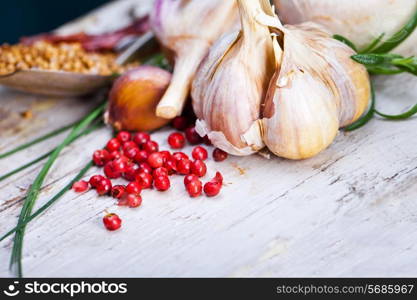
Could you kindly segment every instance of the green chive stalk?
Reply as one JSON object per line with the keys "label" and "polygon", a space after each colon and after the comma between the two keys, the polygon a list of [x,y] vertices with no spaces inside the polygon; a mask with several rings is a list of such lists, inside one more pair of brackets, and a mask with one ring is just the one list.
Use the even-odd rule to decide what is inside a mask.
{"label": "green chive stalk", "polygon": [[87,127],[100,115],[104,112],[105,106],[105,102],[79,122],[61,144],[52,152],[47,161],[39,173],[34,182],[29,190],[25,200],[19,217],[17,226],[21,228],[15,232],[12,254],[10,262],[10,268],[13,269],[17,264],[17,274],[20,278],[23,276],[22,263],[22,259],[23,239],[26,226],[21,226],[31,214],[34,205],[39,195],[41,187],[50,169],[63,149],[83,130]]}

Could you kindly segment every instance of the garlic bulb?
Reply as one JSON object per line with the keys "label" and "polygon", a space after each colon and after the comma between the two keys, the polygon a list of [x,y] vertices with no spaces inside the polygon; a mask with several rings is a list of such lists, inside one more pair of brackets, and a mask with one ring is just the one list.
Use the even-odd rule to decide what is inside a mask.
{"label": "garlic bulb", "polygon": [[276,55],[280,66],[277,70],[271,82],[265,101],[262,123],[263,140],[270,151],[278,156],[291,159],[304,159],[314,156],[330,145],[336,136],[339,128],[352,123],[360,117],[368,105],[370,94],[370,85],[368,73],[363,66],[351,60],[350,56],[354,54],[353,50],[344,44],[332,38],[330,34],[314,23],[306,23],[295,26],[282,26],[278,18],[265,17],[265,22],[270,24],[280,37],[281,43],[276,48]]}
{"label": "garlic bulb", "polygon": [[192,80],[199,65],[207,53],[211,45],[223,34],[232,28],[237,24],[238,18],[235,1],[227,0],[156,0],[151,15],[151,26],[156,36],[163,46],[174,55],[175,65],[172,81],[167,91],[161,101],[156,110],[156,114],[161,117],[168,118],[172,118],[181,114],[184,104],[189,94]]}
{"label": "garlic bulb", "polygon": [[215,146],[231,154],[238,155],[249,155],[264,147],[261,137],[258,120],[260,116],[260,107],[266,93],[269,82],[274,72],[275,64],[272,41],[268,26],[260,24],[256,21],[256,15],[262,12],[262,3],[258,0],[237,0],[240,14],[242,30],[225,36],[214,45],[200,66],[192,85],[192,91],[193,107],[197,117],[196,129],[201,136],[207,135]]}
{"label": "garlic bulb", "polygon": [[[343,35],[355,43],[360,49],[366,47],[372,41],[383,33],[385,33],[385,37],[390,37],[404,26],[410,19],[417,9],[417,0],[307,0],[274,0],[278,12],[283,22],[290,24],[298,24],[302,22],[311,21],[318,23],[322,25],[333,33]],[[417,30],[412,35],[407,38],[394,52],[404,55],[417,55]]]}

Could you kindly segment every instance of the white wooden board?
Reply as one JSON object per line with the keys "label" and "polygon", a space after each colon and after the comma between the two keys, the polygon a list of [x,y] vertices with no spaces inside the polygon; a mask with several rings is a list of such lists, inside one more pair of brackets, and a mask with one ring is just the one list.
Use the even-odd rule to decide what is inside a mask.
{"label": "white wooden board", "polygon": [[[29,225],[26,234],[23,253],[24,275],[29,277],[73,277],[77,276],[128,277],[176,277],[199,276],[207,277],[304,276],[417,276],[417,118],[402,122],[392,122],[376,119],[362,129],[348,134],[341,133],[331,147],[313,159],[295,162],[276,158],[269,160],[256,156],[244,158],[231,158],[222,164],[209,161],[209,177],[217,170],[223,172],[227,184],[220,197],[191,199],[186,195],[180,177],[175,177],[172,189],[165,193],[145,190],[143,206],[137,209],[119,208],[110,197],[97,197],[94,190],[80,196],[70,191],[55,205]],[[0,153],[44,133],[77,119],[92,108],[99,98],[57,99],[23,94],[0,87]],[[44,203],[72,178],[89,159],[93,150],[101,147],[110,136],[110,130],[102,129],[79,140],[65,150],[49,175],[36,207]],[[15,226],[21,208],[22,198],[42,165],[39,164],[0,183],[0,234]],[[413,104],[417,98],[417,80],[401,75],[395,79],[378,79],[378,107],[387,112],[399,112]],[[62,135],[0,162],[0,174],[4,173],[50,149],[64,137]],[[123,218],[123,229],[117,232],[107,232],[100,222],[105,210],[118,213]],[[0,277],[11,276],[8,266],[12,243],[11,237],[0,244]],[[106,14],[107,22],[97,22],[103,26],[122,22],[124,18],[111,18],[112,13],[130,6],[132,1],[117,1],[97,14]],[[89,17],[67,27],[68,31],[88,27],[101,17]],[[155,138],[165,147],[168,128],[155,134]],[[22,119],[20,113],[29,108],[33,109],[34,117],[29,120]],[[96,168],[88,174],[98,173]]]}

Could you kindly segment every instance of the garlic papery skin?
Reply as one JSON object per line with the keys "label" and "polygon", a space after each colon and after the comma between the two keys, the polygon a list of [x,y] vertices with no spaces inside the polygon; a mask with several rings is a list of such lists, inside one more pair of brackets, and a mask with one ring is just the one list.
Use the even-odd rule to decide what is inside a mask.
{"label": "garlic papery skin", "polygon": [[199,65],[214,42],[222,35],[238,25],[238,18],[236,2],[229,0],[156,0],[151,15],[151,26],[153,31],[163,47],[173,54],[174,64],[174,71],[172,81],[169,87],[156,110],[156,114],[161,117],[170,119],[181,114],[184,105],[189,95],[192,81]]}
{"label": "garlic papery skin", "polygon": [[370,93],[370,86],[368,74],[365,68],[359,64],[351,61],[352,49],[340,42],[335,40],[317,25],[312,23],[295,26],[288,26],[284,27],[277,25],[277,30],[281,31],[283,37],[281,45],[282,49],[280,67],[276,72],[271,82],[265,101],[262,123],[263,140],[270,151],[278,156],[290,159],[305,159],[316,155],[329,146],[337,135],[339,127],[350,124],[358,119],[363,113],[369,103]]}
{"label": "garlic papery skin", "polygon": [[237,0],[241,21],[242,30],[225,36],[214,45],[200,66],[192,85],[192,98],[194,111],[198,119],[197,124],[197,130],[200,135],[207,135],[211,141],[213,145],[233,155],[249,155],[263,148],[260,126],[257,121],[260,117],[260,108],[275,69],[275,61],[269,28],[256,22],[256,16],[263,11],[262,5],[266,1],[252,0]]}
{"label": "garlic papery skin", "polygon": [[[307,0],[274,0],[279,16],[284,23],[291,24],[297,24],[308,21],[319,23],[334,34],[339,34],[346,37],[357,45],[360,50],[369,45],[374,39],[385,33],[385,38],[391,37],[395,33],[401,29],[410,19],[417,9],[417,0]],[[393,52],[404,55],[417,55],[417,31],[415,31],[398,47]]]}
{"label": "garlic papery skin", "polygon": [[329,65],[326,69],[329,79],[327,83],[332,88],[333,92],[336,96],[339,116],[340,127],[344,127],[353,123],[361,116],[368,107],[370,96],[370,80],[369,75],[364,66],[352,60],[351,56],[356,54],[354,50],[342,43],[332,38],[330,33],[317,24],[310,22],[292,26],[285,26],[293,35],[298,35],[299,39],[304,39],[308,40],[308,45]]}

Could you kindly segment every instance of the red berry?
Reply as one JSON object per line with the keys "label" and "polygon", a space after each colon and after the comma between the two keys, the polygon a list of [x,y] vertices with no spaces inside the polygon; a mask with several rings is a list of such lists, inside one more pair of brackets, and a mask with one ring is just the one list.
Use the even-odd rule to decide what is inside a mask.
{"label": "red berry", "polygon": [[135,181],[131,181],[126,187],[126,193],[131,194],[140,194],[142,189],[141,185],[137,182]]}
{"label": "red berry", "polygon": [[147,189],[152,187],[153,180],[153,176],[151,174],[143,172],[142,172],[136,175],[136,182],[138,182],[142,189]]}
{"label": "red berry", "polygon": [[155,179],[155,177],[164,176],[168,176],[169,174],[167,169],[163,167],[159,167],[154,170],[152,174]]}
{"label": "red berry", "polygon": [[147,161],[149,154],[145,150],[141,150],[135,155],[134,160],[138,163],[139,163]]}
{"label": "red berry", "polygon": [[120,228],[122,223],[122,221],[117,214],[111,213],[103,217],[103,222],[106,229],[110,231],[114,231]]}
{"label": "red berry", "polygon": [[73,183],[72,188],[75,192],[80,193],[84,192],[88,190],[89,186],[88,182],[83,180],[79,180],[81,181],[74,182],[74,185]]}
{"label": "red berry", "polygon": [[111,195],[113,198],[120,199],[124,196],[126,189],[126,187],[122,185],[115,185],[117,186],[113,186],[111,191]]}
{"label": "red berry", "polygon": [[127,202],[127,204],[129,207],[134,208],[140,206],[142,202],[142,197],[138,194],[128,194],[126,198]]}
{"label": "red berry", "polygon": [[150,154],[147,161],[150,166],[155,169],[156,168],[162,167],[164,164],[164,159],[163,154],[162,156],[159,152],[155,152],[151,154]]}
{"label": "red berry", "polygon": [[133,140],[138,146],[140,146],[144,144],[150,140],[150,135],[148,133],[144,132],[139,132],[134,135]]}
{"label": "red berry", "polygon": [[215,176],[211,181],[217,182],[221,184],[223,184],[223,177],[221,173],[220,172],[216,172]]}
{"label": "red berry", "polygon": [[123,156],[119,158],[112,161],[113,165],[113,168],[115,172],[124,173],[127,169],[129,159],[127,157]]}
{"label": "red berry", "polygon": [[90,185],[94,188],[96,188],[97,185],[104,179],[105,179],[105,177],[101,175],[95,175],[93,176],[89,179],[89,181]]}
{"label": "red berry", "polygon": [[135,179],[136,174],[139,172],[140,168],[137,164],[133,163],[128,163],[126,170],[123,174],[123,176],[126,180],[130,181],[134,181]]}
{"label": "red berry", "polygon": [[175,133],[171,133],[168,138],[168,143],[172,149],[180,149],[184,147],[185,143],[185,138],[183,134],[179,132],[173,132]]}
{"label": "red berry", "polygon": [[213,197],[219,194],[220,190],[222,185],[220,183],[216,182],[210,182],[212,181],[208,182],[204,185],[204,190],[205,194],[209,197]]}
{"label": "red berry", "polygon": [[169,175],[171,175],[175,173],[177,169],[176,165],[177,163],[175,159],[173,158],[169,158],[171,159],[166,160],[164,164],[164,169],[165,167]]}
{"label": "red berry", "polygon": [[131,134],[129,132],[125,131],[121,131],[117,134],[116,138],[122,143],[126,143],[124,142],[130,141],[131,137]]}
{"label": "red berry", "polygon": [[188,155],[184,154],[186,153],[180,152],[174,152],[172,156],[172,158],[173,158],[177,161],[184,159],[189,159]]}
{"label": "red berry", "polygon": [[124,153],[126,156],[127,157],[131,159],[134,159],[139,152],[140,152],[139,148],[135,147],[130,147],[132,148],[129,148],[125,150],[124,149]]}
{"label": "red berry", "polygon": [[153,141],[149,140],[151,141],[148,141],[142,145],[142,149],[144,150],[150,154],[156,152],[158,152],[159,148],[159,146],[157,142]]}
{"label": "red berry", "polygon": [[201,160],[195,160],[195,161],[191,163],[191,173],[197,175],[198,177],[202,177],[206,175],[207,169],[206,164]]}
{"label": "red berry", "polygon": [[204,147],[200,146],[196,146],[192,151],[192,157],[196,160],[206,160],[208,156],[208,152],[207,151]]}
{"label": "red berry", "polygon": [[226,158],[227,160],[228,154],[222,150],[218,148],[216,148],[215,150],[214,148],[213,155],[212,153],[213,157],[213,158],[216,162],[220,162],[225,160]]}
{"label": "red berry", "polygon": [[107,150],[103,149],[99,150],[96,150],[93,154],[93,160],[96,166],[104,166],[111,158],[110,154]]}
{"label": "red berry", "polygon": [[121,157],[122,157],[122,153],[119,151],[112,151],[110,154],[110,159],[112,160],[117,159]]}
{"label": "red berry", "polygon": [[186,175],[184,178],[184,184],[185,186],[191,182],[195,180],[199,180],[199,177],[197,175],[193,174],[188,174],[190,175]]}
{"label": "red berry", "polygon": [[111,189],[112,189],[112,185],[111,181],[107,178],[103,178],[97,185],[96,187],[95,187],[98,194],[101,195],[106,195],[106,194],[110,193]]}
{"label": "red berry", "polygon": [[223,177],[220,172],[216,172],[216,174],[214,178],[209,182],[207,182],[204,186],[204,192],[205,192],[207,196],[212,197],[218,195],[222,187],[223,179]]}
{"label": "red berry", "polygon": [[203,187],[202,188],[202,183],[201,181],[197,179],[192,181],[186,185],[186,189],[190,196],[191,197],[197,197],[201,195]]}
{"label": "red berry", "polygon": [[184,175],[188,175],[190,173],[191,169],[191,161],[188,159],[182,159],[177,162],[177,172],[180,174]]}
{"label": "red berry", "polygon": [[159,176],[155,178],[154,179],[154,186],[157,190],[161,191],[165,191],[169,189],[170,187],[170,181],[168,177],[169,176]]}
{"label": "red berry", "polygon": [[203,142],[203,140],[200,136],[196,131],[194,126],[190,127],[185,130],[185,135],[187,139],[187,140],[191,145],[195,145],[199,144]]}
{"label": "red berry", "polygon": [[127,198],[127,194],[123,194],[125,195],[120,199],[118,199],[117,205],[120,206],[127,206],[128,204]]}
{"label": "red berry", "polygon": [[122,147],[123,151],[126,151],[132,148],[140,148],[132,141],[128,141],[124,143],[123,143]]}
{"label": "red berry", "polygon": [[146,162],[144,162],[139,164],[139,173],[142,172],[150,174],[152,174],[153,170],[151,166]]}
{"label": "red berry", "polygon": [[182,131],[187,128],[188,124],[188,121],[186,117],[182,116],[177,116],[179,117],[175,117],[172,121],[172,126],[176,129]]}
{"label": "red berry", "polygon": [[203,137],[203,140],[204,144],[209,145],[207,146],[212,146],[212,144],[210,140],[207,135]]}
{"label": "red berry", "polygon": [[121,145],[120,141],[118,139],[114,138],[113,138],[109,140],[106,146],[106,147],[110,152],[117,151],[120,149]]}
{"label": "red berry", "polygon": [[114,161],[110,161],[105,165],[103,170],[105,175],[109,178],[114,179],[121,177],[122,173],[122,172],[116,170],[114,166]]}
{"label": "red berry", "polygon": [[165,150],[166,151],[161,151],[159,152],[162,156],[164,160],[164,162],[165,162],[170,159],[171,159],[172,156],[170,152]]}

